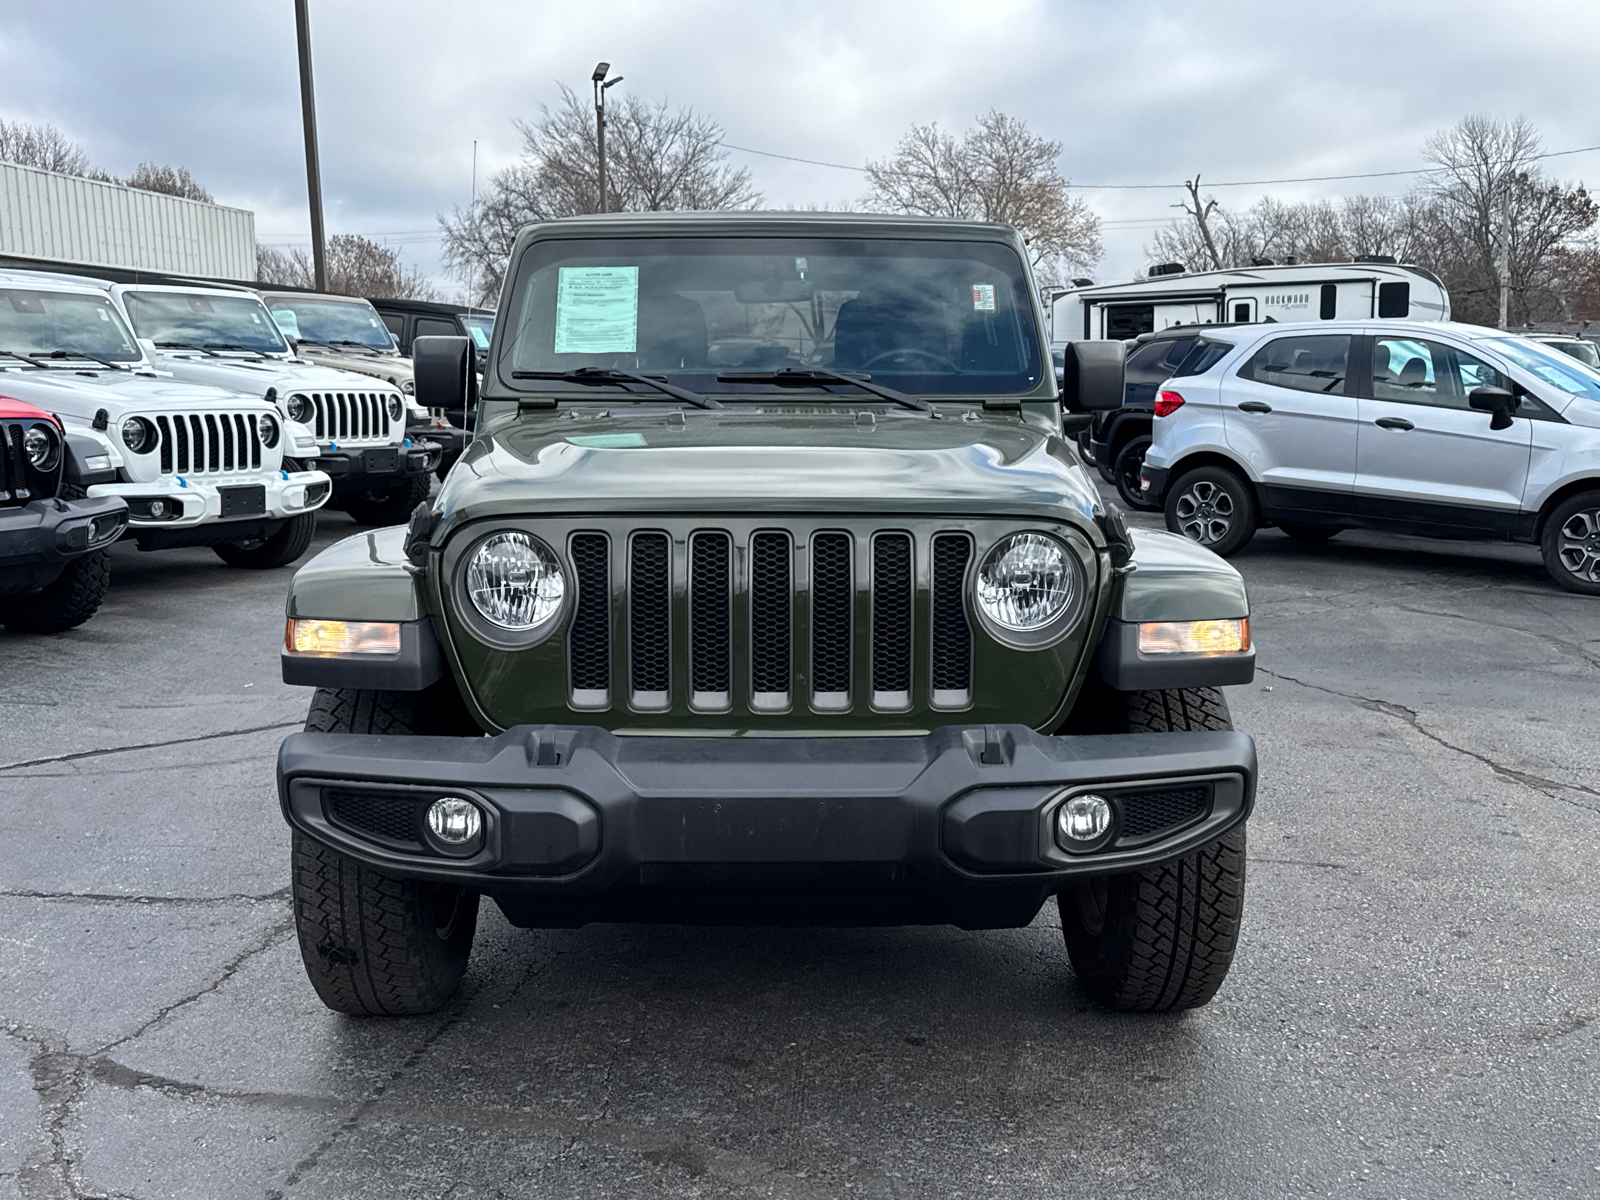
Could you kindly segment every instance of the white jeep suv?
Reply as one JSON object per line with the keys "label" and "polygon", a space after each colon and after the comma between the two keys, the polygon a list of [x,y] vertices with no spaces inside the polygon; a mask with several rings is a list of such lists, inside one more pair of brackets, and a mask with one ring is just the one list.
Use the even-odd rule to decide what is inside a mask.
{"label": "white jeep suv", "polygon": [[260,397],[179,381],[157,372],[103,288],[92,283],[20,273],[0,273],[0,393],[32,404],[59,418],[67,434],[97,443],[100,453],[88,455],[94,471],[115,471],[115,481],[91,483],[82,493],[90,497],[121,496],[128,505],[128,533],[143,550],[210,545],[230,565],[257,568],[281,567],[303,556],[315,531],[315,512],[331,495],[329,476],[290,457],[294,442],[309,437]]}
{"label": "white jeep suv", "polygon": [[413,432],[425,414],[394,385],[363,374],[306,361],[298,357],[259,297],[252,290],[161,284],[106,285],[158,367],[186,381],[211,384],[275,401],[283,416],[309,427],[315,439],[305,452],[308,461],[331,476],[334,496],[330,506],[346,509],[358,522],[379,525],[403,524],[429,492],[431,473],[440,461],[441,447]]}
{"label": "white jeep suv", "polygon": [[1157,394],[1153,441],[1142,470],[1143,493],[1164,508],[1168,527],[1225,556],[1242,548],[1260,525],[1275,524],[1291,537],[1321,541],[1355,527],[1447,538],[1484,538],[1537,543],[1552,579],[1569,590],[1600,595],[1600,373],[1550,346],[1482,326],[1385,320],[1256,326],[1209,332]]}

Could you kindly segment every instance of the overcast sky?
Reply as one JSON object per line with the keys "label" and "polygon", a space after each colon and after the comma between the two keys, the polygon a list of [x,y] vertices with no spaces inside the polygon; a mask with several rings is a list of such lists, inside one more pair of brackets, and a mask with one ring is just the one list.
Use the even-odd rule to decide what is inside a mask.
{"label": "overcast sky", "polygon": [[[627,92],[689,105],[723,123],[727,142],[773,153],[856,165],[888,154],[908,126],[931,120],[958,130],[993,106],[1063,144],[1060,168],[1076,184],[1176,183],[1198,170],[1215,182],[1415,169],[1424,137],[1473,110],[1532,119],[1550,151],[1600,145],[1600,4],[1590,0],[1395,0],[1294,4],[1215,0],[1207,4],[1017,0],[875,0],[599,2],[310,0],[327,230],[362,234],[401,248],[406,262],[438,276],[437,215],[469,201],[475,138],[480,182],[519,150],[512,122],[556,101],[559,81],[584,91],[596,60],[609,60]],[[259,240],[280,246],[309,242],[292,0],[0,0],[0,117],[57,124],[105,170],[124,175],[142,161],[186,166],[220,202],[254,210]],[[1123,279],[1143,267],[1151,229],[1173,216],[1178,190],[1091,190],[1082,193],[1104,221],[1106,253],[1093,275]],[[771,207],[854,201],[864,191],[861,174],[733,151]],[[1221,200],[1246,205],[1265,191],[1286,199],[1406,190],[1411,177],[1219,189]],[[1600,184],[1600,152],[1551,160],[1557,178]]]}

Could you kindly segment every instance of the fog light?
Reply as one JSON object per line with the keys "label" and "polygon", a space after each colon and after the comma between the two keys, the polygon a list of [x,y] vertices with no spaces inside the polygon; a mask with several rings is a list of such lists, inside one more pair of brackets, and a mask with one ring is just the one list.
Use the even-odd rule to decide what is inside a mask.
{"label": "fog light", "polygon": [[1206,654],[1241,653],[1250,650],[1249,619],[1237,619],[1143,623],[1139,625],[1138,650],[1140,654]]}
{"label": "fog light", "polygon": [[1104,837],[1111,826],[1113,815],[1109,802],[1101,796],[1091,794],[1075,796],[1064,803],[1058,811],[1056,820],[1058,839],[1063,848],[1072,849],[1087,848]]}
{"label": "fog light", "polygon": [[434,802],[429,808],[427,814],[428,825],[433,835],[442,842],[454,846],[464,845],[478,837],[482,829],[482,816],[477,806],[468,800],[456,797],[445,797]]}
{"label": "fog light", "polygon": [[163,518],[167,515],[168,509],[167,502],[160,499],[152,499],[149,503],[148,510],[150,517],[157,519]]}

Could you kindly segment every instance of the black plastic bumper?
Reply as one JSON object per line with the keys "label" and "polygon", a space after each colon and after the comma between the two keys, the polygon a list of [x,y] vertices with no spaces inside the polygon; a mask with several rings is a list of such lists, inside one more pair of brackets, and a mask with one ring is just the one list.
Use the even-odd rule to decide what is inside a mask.
{"label": "black plastic bumper", "polygon": [[[520,727],[491,738],[394,737],[304,733],[286,738],[279,755],[280,798],[286,819],[302,833],[393,875],[467,886],[493,896],[514,920],[533,925],[569,925],[599,919],[649,919],[655,901],[670,894],[780,888],[799,896],[849,895],[861,924],[943,919],[973,927],[1027,923],[1046,897],[1077,879],[1150,865],[1186,853],[1248,818],[1257,770],[1252,740],[1240,733],[1215,732],[1073,737],[1047,737],[1020,726],[951,726],[913,737],[619,737],[596,727]],[[1108,843],[1091,853],[1066,853],[1053,836],[1056,809],[1072,794],[1091,790],[1108,798],[1117,815]],[[425,822],[426,807],[445,795],[469,798],[484,812],[483,835],[459,854],[435,841]],[[865,894],[904,905],[858,907]]]}
{"label": "black plastic bumper", "polygon": [[1164,502],[1170,470],[1145,463],[1141,469],[1142,492],[1145,499],[1152,503]]}
{"label": "black plastic bumper", "polygon": [[407,445],[355,450],[338,450],[322,453],[310,465],[330,475],[334,494],[388,490],[405,485],[410,479],[432,472],[440,461],[440,448],[435,442],[407,439]]}
{"label": "black plastic bumper", "polygon": [[0,592],[34,591],[53,580],[68,561],[115,542],[127,526],[127,502],[119,496],[69,500],[55,499],[35,500],[21,506],[0,508]]}

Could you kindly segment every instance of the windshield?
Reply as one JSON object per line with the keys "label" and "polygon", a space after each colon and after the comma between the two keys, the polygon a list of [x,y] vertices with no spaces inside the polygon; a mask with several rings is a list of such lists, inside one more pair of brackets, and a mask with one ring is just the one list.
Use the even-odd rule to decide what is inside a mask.
{"label": "windshield", "polygon": [[1579,341],[1544,343],[1592,368],[1600,367],[1600,348],[1590,341]]}
{"label": "windshield", "polygon": [[284,295],[273,295],[266,298],[273,317],[284,334],[291,338],[333,345],[350,342],[375,350],[392,351],[393,343],[390,333],[374,309],[364,301],[340,301]]}
{"label": "windshield", "polygon": [[764,391],[773,384],[718,381],[719,373],[815,368],[862,373],[881,385],[923,395],[991,395],[1030,392],[1042,379],[1042,357],[1026,269],[1014,250],[1000,243],[836,238],[682,238],[544,241],[530,246],[517,270],[509,313],[515,332],[501,343],[497,365],[501,379],[514,387],[586,391],[582,385],[513,382],[513,371],[565,371],[583,367],[622,369],[660,376],[697,393]]}
{"label": "windshield", "polygon": [[476,350],[480,352],[487,350],[491,337],[495,317],[490,315],[461,314],[460,319],[472,340]]}
{"label": "windshield", "polygon": [[284,353],[288,349],[261,302],[253,296],[219,294],[210,296],[178,292],[141,292],[124,292],[124,301],[138,336],[157,343],[178,343],[197,348],[245,349],[267,353]]}
{"label": "windshield", "polygon": [[23,355],[66,351],[118,362],[137,362],[143,358],[134,338],[110,301],[103,296],[38,290],[0,289],[0,350]]}
{"label": "windshield", "polygon": [[1550,385],[1566,393],[1584,397],[1592,401],[1600,401],[1600,371],[1586,367],[1582,363],[1552,347],[1520,338],[1507,337],[1484,339],[1508,359]]}

